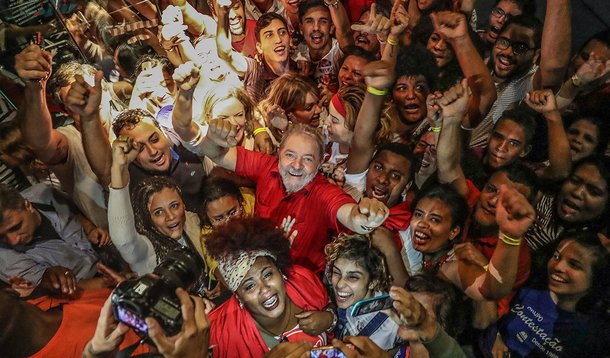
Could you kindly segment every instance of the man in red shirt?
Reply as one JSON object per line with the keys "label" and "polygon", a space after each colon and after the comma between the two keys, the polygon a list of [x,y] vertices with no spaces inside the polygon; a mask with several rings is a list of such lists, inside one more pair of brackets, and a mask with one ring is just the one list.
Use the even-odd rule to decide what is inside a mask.
{"label": "man in red shirt", "polygon": [[381,225],[388,215],[389,209],[378,200],[365,198],[358,204],[340,188],[328,182],[318,171],[322,161],[324,149],[323,140],[318,131],[309,126],[296,124],[287,131],[280,145],[277,157],[250,151],[240,147],[235,147],[235,128],[226,120],[212,120],[207,135],[203,142],[204,154],[221,166],[249,179],[257,184],[255,213],[274,222],[279,226],[285,217],[290,216],[296,220],[293,230],[299,231],[293,243],[291,252],[294,263],[307,267],[317,273],[322,273],[324,266],[324,247],[328,242],[329,235],[340,230],[339,224],[352,231],[364,234]]}

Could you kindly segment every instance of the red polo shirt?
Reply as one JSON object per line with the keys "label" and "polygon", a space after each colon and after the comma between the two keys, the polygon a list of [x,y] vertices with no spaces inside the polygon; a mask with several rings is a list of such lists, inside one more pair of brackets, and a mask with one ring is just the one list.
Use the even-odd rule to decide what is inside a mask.
{"label": "red polo shirt", "polygon": [[356,202],[339,187],[330,183],[319,173],[315,176],[313,180],[298,192],[287,194],[284,187],[279,171],[277,157],[247,150],[242,147],[237,147],[236,174],[247,178],[256,184],[256,192],[255,213],[264,218],[268,218],[279,226],[285,216],[290,216],[296,219],[293,230],[299,230],[291,248],[291,255],[294,264],[306,267],[318,274],[323,272],[325,263],[324,246],[329,242],[329,238],[340,229],[337,220],[337,212],[342,205]]}

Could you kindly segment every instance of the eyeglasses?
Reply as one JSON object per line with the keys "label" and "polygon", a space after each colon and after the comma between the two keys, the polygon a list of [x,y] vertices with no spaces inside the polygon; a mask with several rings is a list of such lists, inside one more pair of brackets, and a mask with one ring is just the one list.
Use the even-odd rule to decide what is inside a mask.
{"label": "eyeglasses", "polygon": [[495,43],[495,47],[501,50],[505,50],[511,46],[515,55],[522,55],[526,53],[531,50],[533,50],[536,48],[529,47],[526,43],[517,41],[511,42],[508,38],[504,37],[499,37]]}
{"label": "eyeglasses", "polygon": [[214,217],[210,217],[210,222],[213,224],[222,224],[227,222],[231,219],[235,217],[240,216],[243,212],[243,206],[240,205],[239,207],[236,207],[230,210],[224,214],[219,216]]}
{"label": "eyeglasses", "polygon": [[496,17],[498,18],[505,17],[507,21],[511,16],[511,14],[505,12],[502,8],[496,7],[491,10],[491,14]]}

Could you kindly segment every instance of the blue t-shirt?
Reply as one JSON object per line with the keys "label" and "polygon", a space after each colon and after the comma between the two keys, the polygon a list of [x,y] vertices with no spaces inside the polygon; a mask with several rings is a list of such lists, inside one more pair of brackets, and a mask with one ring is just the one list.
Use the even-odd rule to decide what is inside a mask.
{"label": "blue t-shirt", "polygon": [[498,329],[505,344],[513,354],[530,357],[572,357],[576,354],[590,353],[596,351],[597,343],[588,321],[578,313],[561,310],[553,301],[548,290],[537,290],[529,288],[522,288],[511,303],[510,310],[497,324],[486,331],[481,345],[486,356],[490,356],[491,349],[495,340]]}

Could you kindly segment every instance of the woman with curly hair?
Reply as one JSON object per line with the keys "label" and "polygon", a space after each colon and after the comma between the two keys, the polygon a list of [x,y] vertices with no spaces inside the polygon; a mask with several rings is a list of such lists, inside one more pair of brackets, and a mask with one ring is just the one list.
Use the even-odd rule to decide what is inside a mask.
{"label": "woman with curly hair", "polygon": [[399,340],[397,334],[399,326],[383,312],[373,312],[357,316],[352,316],[352,309],[355,303],[361,300],[379,296],[388,292],[391,284],[391,279],[387,269],[384,256],[379,250],[372,246],[370,238],[365,235],[356,234],[352,235],[340,234],[338,238],[325,248],[327,260],[327,274],[331,283],[337,310],[338,321],[334,331],[336,338],[341,340],[346,336],[367,336],[384,350],[394,349]]}
{"label": "woman with curly hair", "polygon": [[291,123],[301,123],[317,127],[320,125],[320,114],[322,110],[318,103],[319,99],[319,91],[315,84],[307,78],[293,73],[286,73],[273,81],[266,98],[262,100],[258,106],[260,112],[263,116],[266,124],[270,131],[275,145],[279,144],[285,131]]}
{"label": "woman with curly hair", "polygon": [[325,330],[329,328],[333,321],[333,314],[323,310],[328,303],[328,297],[323,285],[314,273],[291,263],[289,243],[281,229],[276,228],[272,222],[265,219],[253,217],[232,219],[229,224],[218,227],[206,241],[207,250],[218,262],[218,267],[227,286],[234,294],[229,300],[210,313],[211,329],[210,345],[214,347],[214,357],[260,357],[281,342],[311,341],[315,346],[323,346],[326,342]]}
{"label": "woman with curly hair", "polygon": [[135,272],[141,275],[149,273],[173,250],[184,247],[198,253],[206,263],[199,282],[207,285],[207,289],[211,288],[211,279],[205,280],[211,260],[200,243],[200,227],[198,215],[186,211],[180,188],[168,177],[149,177],[140,182],[135,189],[130,202],[128,182],[129,178],[128,165],[137,156],[139,145],[131,140],[124,140],[120,137],[113,144],[113,162],[111,170],[111,181],[108,208],[109,232],[113,242],[123,258]]}

